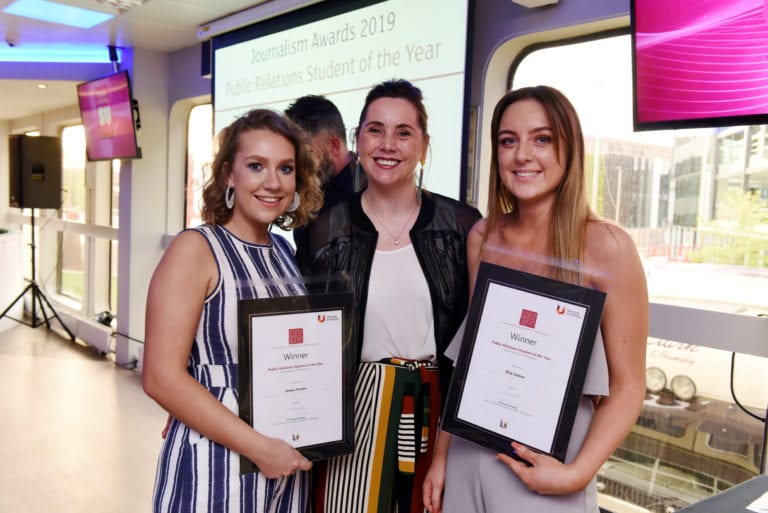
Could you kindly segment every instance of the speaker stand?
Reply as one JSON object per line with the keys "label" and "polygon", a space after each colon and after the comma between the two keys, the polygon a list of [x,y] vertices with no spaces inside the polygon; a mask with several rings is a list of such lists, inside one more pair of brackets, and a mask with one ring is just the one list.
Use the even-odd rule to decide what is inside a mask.
{"label": "speaker stand", "polygon": [[[5,309],[0,315],[0,319],[7,316],[8,318],[26,325],[36,328],[45,323],[46,327],[50,330],[50,320],[55,317],[74,343],[75,341],[75,336],[61,319],[36,281],[35,242],[35,223],[34,208],[32,208],[30,216],[31,224],[31,278],[28,285],[21,292]],[[7,314],[15,304],[23,298],[27,293],[31,293],[31,322],[14,318]],[[42,320],[38,318],[37,313],[38,305],[42,315]],[[51,313],[50,317],[45,309],[46,304]]]}

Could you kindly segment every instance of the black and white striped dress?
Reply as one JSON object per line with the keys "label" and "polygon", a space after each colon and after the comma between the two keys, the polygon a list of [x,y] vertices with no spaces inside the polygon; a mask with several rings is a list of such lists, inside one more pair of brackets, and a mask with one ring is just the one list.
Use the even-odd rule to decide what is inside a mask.
{"label": "black and white striped dress", "polygon": [[[192,229],[204,236],[210,245],[219,270],[219,281],[215,289],[206,300],[193,343],[188,372],[234,413],[238,413],[237,369],[238,357],[237,304],[239,299],[303,294],[303,287],[296,279],[292,284],[273,279],[299,276],[292,249],[286,240],[278,235],[270,234],[271,245],[252,244],[239,239],[223,227],[203,225]],[[152,509],[156,513],[201,513],[304,513],[307,509],[309,476],[301,471],[286,478],[268,479],[260,473],[240,474],[239,455],[201,435],[174,418],[159,456]]]}

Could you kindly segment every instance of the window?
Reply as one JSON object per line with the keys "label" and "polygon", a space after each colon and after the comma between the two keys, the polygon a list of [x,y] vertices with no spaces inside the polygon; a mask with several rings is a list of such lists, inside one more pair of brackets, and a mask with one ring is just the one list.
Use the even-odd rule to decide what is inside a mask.
{"label": "window", "polygon": [[[768,126],[713,128],[670,131],[632,132],[632,85],[630,35],[618,35],[587,41],[536,49],[523,58],[512,74],[511,88],[547,83],[563,91],[575,105],[584,129],[591,205],[602,215],[621,224],[635,236],[639,251],[649,265],[661,261],[652,257],[665,256],[676,262],[743,266],[729,271],[768,279],[768,166],[764,159]],[[729,287],[724,298],[721,290],[712,289],[707,293],[691,288],[691,283],[682,283],[676,295],[681,299],[723,308],[730,312],[738,309],[723,304],[745,305],[764,313],[766,306],[756,295]],[[713,279],[711,268],[706,279]],[[651,286],[656,286],[651,273]]]}
{"label": "window", "polygon": [[[62,205],[60,214],[63,221],[82,223],[86,221],[85,145],[83,125],[64,127],[61,135],[62,143]],[[66,231],[62,231],[59,236],[60,241],[60,255],[58,266],[57,292],[82,303],[84,299],[84,271],[85,237],[81,234]]]}
{"label": "window", "polygon": [[117,307],[116,275],[117,271],[116,233],[112,236],[105,236],[103,227],[118,227],[119,219],[118,204],[120,161],[86,163],[84,130],[82,125],[64,127],[61,133],[62,145],[62,204],[60,215],[62,223],[58,233],[58,255],[55,268],[56,276],[56,292],[61,300],[67,302],[69,307],[89,317],[105,309],[115,313]]}
{"label": "window", "polygon": [[[109,257],[110,278],[109,283],[109,311],[114,313],[118,311],[118,289],[117,285],[118,265],[118,240],[110,240]],[[119,208],[120,178],[121,160],[113,160],[111,168],[111,201],[110,216],[111,226],[116,229],[119,228]]]}
{"label": "window", "polygon": [[200,215],[202,204],[202,190],[205,183],[210,176],[210,168],[213,158],[213,140],[212,135],[213,127],[212,108],[211,104],[197,105],[191,110],[188,122],[186,195],[185,210],[185,227],[192,227],[202,223]]}

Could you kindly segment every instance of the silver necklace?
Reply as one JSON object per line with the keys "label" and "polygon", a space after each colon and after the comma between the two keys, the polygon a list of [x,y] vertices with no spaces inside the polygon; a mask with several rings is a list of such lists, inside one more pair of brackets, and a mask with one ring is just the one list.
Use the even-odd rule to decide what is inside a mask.
{"label": "silver necklace", "polygon": [[395,246],[399,247],[400,242],[400,238],[405,229],[408,225],[418,208],[419,204],[417,202],[403,225],[398,232],[397,235],[393,235],[392,233],[383,222],[376,213],[372,207],[369,200],[369,210],[371,213],[392,239]]}

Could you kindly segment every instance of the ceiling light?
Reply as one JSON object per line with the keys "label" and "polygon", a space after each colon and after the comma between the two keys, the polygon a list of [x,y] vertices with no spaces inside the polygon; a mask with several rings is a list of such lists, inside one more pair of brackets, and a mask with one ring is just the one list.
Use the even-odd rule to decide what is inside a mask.
{"label": "ceiling light", "polygon": [[46,0],[16,0],[2,10],[5,13],[33,19],[72,26],[85,29],[90,28],[114,17],[114,15],[80,8],[53,2]]}

